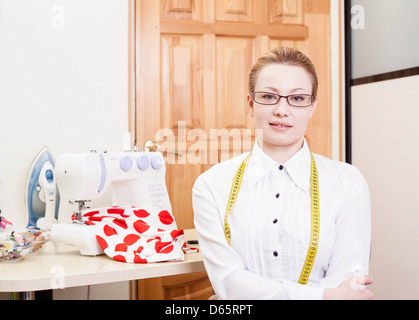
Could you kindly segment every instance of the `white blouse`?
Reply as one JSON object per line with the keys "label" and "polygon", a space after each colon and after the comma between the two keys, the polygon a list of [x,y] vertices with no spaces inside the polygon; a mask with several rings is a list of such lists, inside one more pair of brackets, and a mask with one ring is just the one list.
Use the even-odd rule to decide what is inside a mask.
{"label": "white blouse", "polygon": [[308,250],[311,224],[310,173],[311,158],[308,144],[304,140],[303,148],[284,164],[279,164],[265,154],[256,142],[247,164],[238,198],[228,220],[231,230],[231,247],[224,236],[224,216],[233,180],[238,168],[247,155],[245,154],[214,166],[196,180],[193,190],[193,204],[195,224],[206,270],[218,299],[266,299],[322,299],[324,288],[336,288],[344,281],[358,274],[368,274],[370,251],[371,216],[370,211],[370,197],[367,183],[359,171],[353,166],[314,154],[319,176],[320,204],[320,233],[317,254],[307,286],[298,284],[299,279]]}

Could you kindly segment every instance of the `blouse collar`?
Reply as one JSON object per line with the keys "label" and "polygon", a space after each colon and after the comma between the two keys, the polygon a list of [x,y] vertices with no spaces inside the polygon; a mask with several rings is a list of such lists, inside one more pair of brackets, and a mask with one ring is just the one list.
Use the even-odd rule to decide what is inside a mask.
{"label": "blouse collar", "polygon": [[264,153],[257,141],[256,141],[252,150],[252,154],[248,164],[247,170],[249,186],[255,183],[266,175],[275,167],[277,171],[281,165],[282,165],[296,185],[305,191],[309,191],[310,186],[309,183],[310,179],[311,155],[308,145],[304,138],[303,146],[299,151],[283,164],[277,162]]}

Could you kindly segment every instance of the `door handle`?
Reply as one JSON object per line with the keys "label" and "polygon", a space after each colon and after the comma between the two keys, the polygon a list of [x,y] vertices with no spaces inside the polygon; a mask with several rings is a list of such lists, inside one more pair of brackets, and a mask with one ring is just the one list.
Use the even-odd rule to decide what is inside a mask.
{"label": "door handle", "polygon": [[[152,152],[158,152],[156,151],[163,152],[160,148],[160,146],[159,142],[151,140],[149,141],[147,141],[144,145],[144,150]],[[182,157],[183,155],[183,153],[179,153],[174,151],[165,150],[163,151],[168,153],[169,154],[173,154]]]}

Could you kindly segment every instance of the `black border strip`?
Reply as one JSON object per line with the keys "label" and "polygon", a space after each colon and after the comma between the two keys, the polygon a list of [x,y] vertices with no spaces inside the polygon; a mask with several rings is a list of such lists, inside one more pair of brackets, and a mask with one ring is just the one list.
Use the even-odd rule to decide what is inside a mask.
{"label": "black border strip", "polygon": [[351,0],[344,0],[344,22],[345,44],[345,161],[350,164],[352,163],[352,111],[351,104],[352,70],[352,46],[351,19]]}
{"label": "black border strip", "polygon": [[419,67],[413,67],[415,68],[411,68],[397,71],[380,74],[376,75],[359,78],[351,81],[351,85],[354,86],[372,83],[377,82],[390,80],[407,77],[419,75]]}

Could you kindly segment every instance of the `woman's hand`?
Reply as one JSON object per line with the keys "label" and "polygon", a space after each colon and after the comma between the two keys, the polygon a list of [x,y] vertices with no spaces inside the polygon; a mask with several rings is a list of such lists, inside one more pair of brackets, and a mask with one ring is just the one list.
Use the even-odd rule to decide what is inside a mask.
{"label": "woman's hand", "polygon": [[374,296],[373,294],[366,286],[373,283],[373,279],[366,275],[362,276],[356,276],[342,283],[338,288],[328,289],[324,289],[324,300],[372,300]]}

